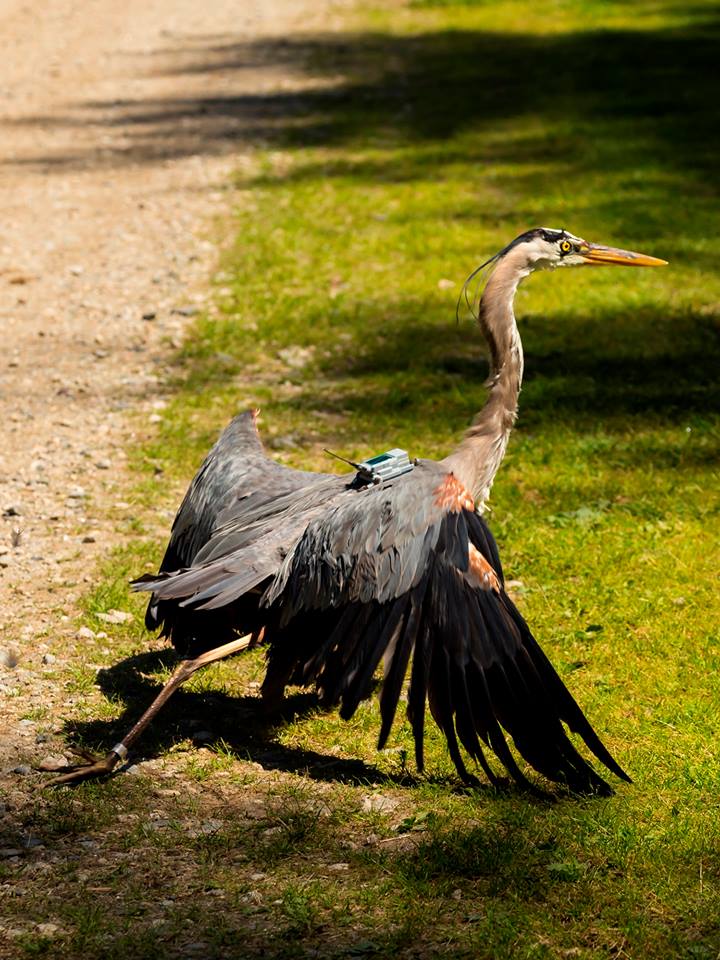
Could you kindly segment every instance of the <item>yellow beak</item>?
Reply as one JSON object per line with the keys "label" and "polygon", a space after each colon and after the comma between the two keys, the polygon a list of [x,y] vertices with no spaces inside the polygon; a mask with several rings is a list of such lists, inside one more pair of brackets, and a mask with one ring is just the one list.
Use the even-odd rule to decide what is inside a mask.
{"label": "yellow beak", "polygon": [[591,265],[622,265],[640,267],[660,266],[667,265],[667,261],[644,254],[596,244],[588,243],[579,250],[585,263]]}

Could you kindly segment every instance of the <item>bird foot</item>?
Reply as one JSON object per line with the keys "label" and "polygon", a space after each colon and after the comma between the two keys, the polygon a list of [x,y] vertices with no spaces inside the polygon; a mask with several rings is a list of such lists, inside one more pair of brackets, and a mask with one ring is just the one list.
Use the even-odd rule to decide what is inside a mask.
{"label": "bird foot", "polygon": [[120,759],[118,754],[112,751],[102,760],[87,751],[80,749],[76,749],[72,751],[82,758],[86,762],[78,764],[69,764],[61,766],[40,765],[37,769],[62,774],[52,779],[48,785],[52,787],[103,777],[110,774]]}

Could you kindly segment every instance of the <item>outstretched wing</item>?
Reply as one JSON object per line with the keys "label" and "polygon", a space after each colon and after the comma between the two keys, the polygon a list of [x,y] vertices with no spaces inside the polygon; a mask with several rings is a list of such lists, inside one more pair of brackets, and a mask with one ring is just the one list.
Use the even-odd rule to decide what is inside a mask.
{"label": "outstretched wing", "polygon": [[384,655],[385,666],[380,698],[382,720],[379,747],[387,740],[401,695],[404,678],[410,666],[408,713],[414,732],[418,768],[423,768],[425,702],[446,737],[453,761],[463,779],[470,779],[458,744],[481,765],[491,780],[497,780],[485,756],[484,747],[492,749],[515,780],[530,786],[505,739],[507,732],[521,756],[540,773],[577,791],[610,793],[610,788],[573,746],[562,724],[579,734],[596,757],[620,777],[628,778],[607,751],[529,631],[527,625],[504,590],[500,562],[491,533],[461,483],[440,464],[421,462],[414,471],[385,486],[367,488],[340,502],[311,523],[284,562],[263,598],[270,611],[266,633],[269,651],[264,693],[274,697],[287,683],[316,684],[326,705],[340,704],[342,716],[348,718],[372,691],[374,673]]}
{"label": "outstretched wing", "polygon": [[[236,416],[225,429],[206,457],[192,481],[175,516],[168,545],[159,569],[160,573],[190,567],[216,530],[234,519],[238,520],[295,491],[324,479],[324,475],[295,470],[277,463],[265,455],[257,430],[257,411],[246,411]],[[145,621],[147,629],[157,629],[173,612],[154,593],[148,604]],[[165,634],[171,632],[166,624]]]}

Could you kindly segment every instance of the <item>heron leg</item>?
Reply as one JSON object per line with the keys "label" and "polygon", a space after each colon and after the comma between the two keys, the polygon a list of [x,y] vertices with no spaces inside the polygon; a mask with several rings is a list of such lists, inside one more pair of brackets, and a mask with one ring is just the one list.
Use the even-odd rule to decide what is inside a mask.
{"label": "heron leg", "polygon": [[60,769],[61,775],[55,778],[50,785],[55,786],[108,775],[120,761],[124,761],[132,744],[136,741],[174,692],[192,676],[198,669],[258,644],[262,634],[262,630],[243,636],[204,653],[194,659],[181,662],[155,699],[121,741],[113,747],[104,759],[95,758],[83,751],[79,754],[85,758],[86,763],[75,765],[69,765]]}

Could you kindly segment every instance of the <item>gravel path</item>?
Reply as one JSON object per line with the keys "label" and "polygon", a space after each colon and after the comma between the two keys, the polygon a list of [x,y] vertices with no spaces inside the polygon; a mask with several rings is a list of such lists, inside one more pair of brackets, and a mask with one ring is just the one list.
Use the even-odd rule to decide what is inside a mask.
{"label": "gravel path", "polygon": [[323,10],[302,0],[219,0],[201,5],[192,0],[52,0],[0,0],[0,205],[3,228],[0,237],[0,316],[4,347],[0,361],[0,419],[6,431],[0,457],[0,702],[5,717],[0,734],[0,771],[33,742],[31,725],[21,719],[37,699],[66,708],[62,693],[42,678],[48,656],[43,634],[71,636],[75,600],[94,579],[95,562],[118,538],[112,517],[127,514],[124,448],[132,438],[133,413],[159,407],[168,345],[203,301],[217,252],[212,236],[213,217],[230,211],[229,174],[258,142],[272,115],[271,95],[309,83],[260,42],[318,22]]}

